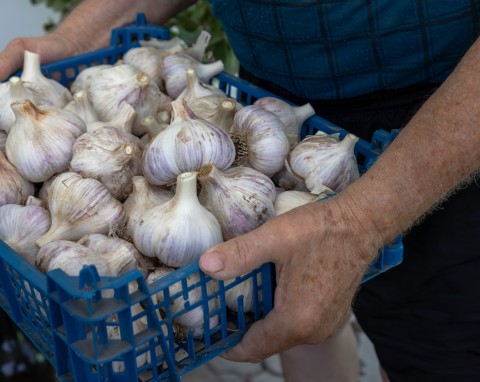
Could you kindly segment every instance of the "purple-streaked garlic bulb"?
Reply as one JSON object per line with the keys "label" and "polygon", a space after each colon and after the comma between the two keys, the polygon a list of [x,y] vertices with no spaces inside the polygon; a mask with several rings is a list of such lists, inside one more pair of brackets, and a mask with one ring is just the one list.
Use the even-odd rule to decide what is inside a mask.
{"label": "purple-streaked garlic bulb", "polygon": [[262,97],[254,102],[254,105],[259,106],[275,114],[283,123],[285,127],[285,131],[289,140],[291,147],[292,147],[298,143],[300,135],[300,130],[303,123],[309,118],[315,114],[315,111],[312,106],[308,103],[302,106],[293,106],[283,100],[273,97]]}
{"label": "purple-streaked garlic bulb", "polygon": [[131,134],[126,133],[114,127],[105,126],[97,129],[90,133],[86,133],[78,138],[73,147],[73,155],[70,165],[70,170],[79,174],[86,178],[98,179],[114,197],[120,201],[124,201],[132,191],[132,178],[141,174],[141,158],[140,139]]}
{"label": "purple-streaked garlic bulb", "polygon": [[21,205],[11,204],[4,205],[0,207],[0,240],[4,241],[8,245],[27,260],[30,264],[35,265],[35,261],[39,248],[35,244],[36,240],[50,229],[51,222],[50,213],[42,207],[37,205],[34,197],[29,197],[25,206]]}
{"label": "purple-streaked garlic bulb", "polygon": [[76,241],[88,234],[95,233],[108,234],[123,228],[125,221],[125,213],[122,204],[111,195],[102,183],[94,179],[84,178],[76,173],[69,172],[61,174],[54,179],[48,189],[48,206],[51,214],[52,222],[50,230],[39,238],[36,243],[40,248],[53,240],[69,240]]}
{"label": "purple-streaked garlic bulb", "polygon": [[15,122],[7,138],[6,151],[8,159],[17,169],[20,174],[31,182],[43,182],[56,174],[67,170],[72,156],[72,151],[75,140],[86,131],[86,126],[81,118],[69,111],[49,106],[41,106],[37,107],[29,100],[15,102],[11,105],[16,117]]}
{"label": "purple-streaked garlic bulb", "polygon": [[103,65],[98,65],[83,69],[77,76],[71,86],[71,92],[74,94],[79,91],[83,90],[88,91],[89,87],[92,80],[96,74],[104,69],[111,68],[113,65],[105,64],[101,64]]}
{"label": "purple-streaked garlic bulb", "polygon": [[163,59],[170,53],[153,47],[136,47],[138,48],[133,48],[127,51],[123,57],[124,63],[129,65],[140,71],[147,73],[156,84],[160,85],[162,81],[161,66]]}
{"label": "purple-streaked garlic bulb", "polygon": [[293,148],[288,157],[286,164],[287,169],[297,176],[304,179],[307,187],[312,194],[319,194],[328,188],[336,192],[340,192],[359,177],[359,171],[354,151],[354,147],[359,138],[352,134],[347,134],[344,139],[340,141],[337,134],[329,135],[324,133],[318,134],[307,137]]}
{"label": "purple-streaked garlic bulb", "polygon": [[27,197],[34,194],[34,185],[24,178],[17,170],[0,151],[0,206],[7,204],[22,204],[26,201]]}
{"label": "purple-streaked garlic bulb", "polygon": [[13,111],[10,106],[13,103],[18,101],[23,100],[28,98],[24,85],[20,78],[15,76],[10,78],[8,82],[2,83],[0,85],[0,134],[3,130],[3,132],[8,133],[13,125],[15,120],[15,115]]}
{"label": "purple-streaked garlic bulb", "polygon": [[284,126],[280,119],[272,113],[258,106],[250,105],[243,108],[236,113],[231,131],[231,136],[236,146],[237,153],[234,165],[240,166],[246,164],[268,176],[272,176],[284,166],[284,162],[288,154],[290,147]]}
{"label": "purple-streaked garlic bulb", "polygon": [[146,256],[155,257],[168,266],[173,267],[181,267],[200,257],[203,253],[213,246],[223,241],[221,228],[215,216],[200,204],[197,195],[197,172],[188,172],[178,176],[175,195],[170,201],[150,209],[141,216],[133,228],[135,246]]}
{"label": "purple-streaked garlic bulb", "polygon": [[226,132],[219,128],[198,117],[191,111],[183,100],[176,100],[171,103],[173,113],[171,124],[153,139],[143,153],[143,174],[152,185],[166,185],[174,182],[177,176],[184,172],[197,171],[202,165],[211,164],[222,170],[229,168],[234,161],[235,153],[234,144]]}
{"label": "purple-streaked garlic bulb", "polygon": [[265,175],[251,168],[237,167],[221,171],[210,164],[201,168],[197,177],[202,187],[199,197],[201,204],[214,214],[221,226],[224,240],[228,240],[232,238],[246,233],[258,227],[274,216],[275,212],[273,203],[276,196],[275,184]]}

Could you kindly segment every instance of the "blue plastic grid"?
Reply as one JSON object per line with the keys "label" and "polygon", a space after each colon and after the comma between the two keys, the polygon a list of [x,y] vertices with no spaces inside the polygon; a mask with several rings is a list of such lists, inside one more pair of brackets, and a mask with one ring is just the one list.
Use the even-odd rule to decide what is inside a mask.
{"label": "blue plastic grid", "polygon": [[[149,285],[137,270],[117,278],[99,277],[94,267],[85,267],[79,277],[72,277],[57,269],[45,275],[36,270],[4,243],[0,241],[0,305],[55,367],[59,378],[63,380],[100,381],[131,381],[140,379],[148,381],[178,381],[182,376],[237,344],[250,324],[266,315],[273,307],[274,269],[271,264],[267,264],[227,285],[218,281],[218,289],[209,294],[206,285],[214,281],[199,270],[198,262],[194,262]],[[44,73],[68,86],[84,68],[103,63],[114,63],[130,48],[138,45],[138,41],[152,38],[169,39],[168,31],[158,26],[147,25],[145,16],[139,15],[135,24],[112,31],[111,47],[43,66]],[[220,88],[243,104],[251,104],[258,98],[275,95],[227,73],[221,73],[212,81]],[[361,170],[368,168],[397,134],[379,130],[375,134],[371,143],[359,139],[355,148]],[[204,336],[196,339],[191,331],[182,340],[176,337],[173,319],[198,307],[203,307],[204,325]],[[364,277],[365,281],[402,262],[403,248],[400,237],[383,249]],[[225,291],[248,279],[254,283],[253,313],[244,313],[242,297],[238,298],[238,313],[232,313],[225,306]],[[303,124],[301,138],[321,130],[330,133],[338,132],[342,137],[348,132],[315,115]],[[173,299],[182,299],[185,309],[174,314],[168,309]],[[201,289],[202,299],[194,304],[189,302],[189,290]],[[146,320],[147,328],[135,334],[133,328],[136,320]],[[108,339],[108,330],[115,327],[119,329],[120,339]],[[169,295],[169,286],[182,283],[182,291],[174,295]],[[137,368],[136,357],[149,354],[149,361]],[[208,302],[216,297],[219,301],[219,307],[209,313]],[[199,281],[189,285],[187,277],[198,272]],[[218,317],[220,323],[210,329],[208,321],[213,316]],[[164,294],[164,301],[158,302],[152,297],[158,293]],[[135,283],[139,288],[134,292],[130,292],[128,286]],[[157,316],[159,307],[165,311],[164,316]],[[133,307],[141,307],[140,313],[132,313]]]}

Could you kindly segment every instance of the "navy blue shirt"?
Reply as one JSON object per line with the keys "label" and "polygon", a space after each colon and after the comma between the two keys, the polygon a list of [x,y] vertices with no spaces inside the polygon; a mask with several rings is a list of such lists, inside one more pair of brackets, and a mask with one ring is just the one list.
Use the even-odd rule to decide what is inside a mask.
{"label": "navy blue shirt", "polygon": [[235,53],[243,67],[252,74],[264,80],[272,82],[299,97],[314,100],[327,100],[347,98],[370,93],[379,90],[402,88],[416,83],[429,82],[438,83],[446,78],[475,40],[479,33],[478,19],[480,14],[480,0],[321,0],[317,1],[281,0],[210,0],[214,14],[221,20]]}

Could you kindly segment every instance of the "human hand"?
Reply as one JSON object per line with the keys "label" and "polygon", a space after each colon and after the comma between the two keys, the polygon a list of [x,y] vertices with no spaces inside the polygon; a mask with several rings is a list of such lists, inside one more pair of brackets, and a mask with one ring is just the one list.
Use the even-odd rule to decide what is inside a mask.
{"label": "human hand", "polygon": [[276,267],[277,286],[275,292],[273,310],[263,319],[253,324],[238,345],[223,356],[230,360],[237,361],[258,362],[276,353],[281,352],[300,344],[314,344],[322,342],[339,329],[348,317],[353,296],[367,267],[377,254],[381,244],[374,227],[353,205],[346,191],[332,198],[305,205],[273,219],[251,232],[218,245],[206,252],[200,259],[200,268],[216,279],[228,279],[248,272],[267,262],[273,262]]}
{"label": "human hand", "polygon": [[40,54],[42,63],[49,62],[69,57],[73,55],[78,54],[78,50],[74,42],[59,34],[52,33],[47,35],[38,37],[22,37],[12,40],[0,54],[0,81],[7,79],[11,74],[20,69],[23,65],[23,56],[25,50]]}

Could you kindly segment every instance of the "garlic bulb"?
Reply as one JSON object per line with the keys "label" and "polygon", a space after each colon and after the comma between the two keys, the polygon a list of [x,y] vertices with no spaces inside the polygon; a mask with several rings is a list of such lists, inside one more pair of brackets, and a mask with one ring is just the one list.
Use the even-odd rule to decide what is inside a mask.
{"label": "garlic bulb", "polygon": [[308,192],[300,191],[289,190],[287,191],[281,192],[278,194],[274,204],[276,216],[287,212],[299,206],[315,201],[319,195],[312,194]]}
{"label": "garlic bulb", "polygon": [[148,46],[149,47],[154,47],[157,49],[167,51],[171,54],[187,49],[188,47],[184,40],[176,36],[168,40],[162,40],[153,38],[149,40],[141,40],[140,45],[144,47]]}
{"label": "garlic bulb", "polygon": [[71,92],[74,94],[79,91],[84,90],[88,90],[91,82],[93,78],[96,74],[104,69],[111,68],[113,65],[105,64],[89,67],[82,70],[77,76],[71,86]]}
{"label": "garlic bulb", "polygon": [[22,176],[17,170],[0,151],[0,206],[7,204],[20,204],[24,203],[28,196],[34,194],[34,185],[22,177]]}
{"label": "garlic bulb", "polygon": [[239,297],[243,295],[243,299],[242,303],[243,307],[243,312],[249,312],[253,311],[254,299],[253,277],[257,277],[257,285],[260,285],[261,281],[261,275],[257,274],[256,276],[252,276],[248,278],[244,281],[233,287],[229,288],[229,284],[233,283],[236,279],[230,279],[225,281],[225,303],[228,308],[235,312],[239,312]]}
{"label": "garlic bulb", "polygon": [[18,253],[24,257],[30,264],[34,265],[39,248],[35,245],[35,241],[49,230],[51,223],[50,213],[45,209],[39,206],[34,205],[36,199],[33,199],[24,206],[13,204],[4,205],[0,207],[0,240],[2,240]]}
{"label": "garlic bulb", "polygon": [[134,234],[134,229],[143,214],[154,207],[165,203],[172,199],[174,195],[171,191],[157,187],[151,186],[143,176],[135,176],[133,179],[133,190],[124,203],[124,207],[127,218],[126,232],[128,237],[133,238]]}
{"label": "garlic bulb", "polygon": [[98,121],[99,119],[98,115],[88,98],[87,94],[85,90],[81,90],[75,93],[74,92],[73,100],[65,106],[65,110],[69,110],[76,114],[87,124],[93,122]]}
{"label": "garlic bulb", "polygon": [[89,88],[89,93],[93,104],[101,119],[107,121],[112,119],[118,113],[123,102],[130,104],[135,110],[137,114],[132,130],[133,134],[139,136],[144,134],[140,123],[141,119],[149,115],[155,115],[159,107],[170,102],[172,100],[162,93],[156,84],[151,81],[151,77],[147,74],[143,72],[139,72],[129,65],[123,64],[97,72],[92,81]]}
{"label": "garlic bulb", "polygon": [[221,97],[217,95],[212,95],[210,96],[201,97],[192,101],[189,106],[193,113],[214,125],[219,127],[226,132],[230,132],[237,109],[237,103],[234,99],[226,97]]}
{"label": "garlic bulb", "polygon": [[272,179],[276,185],[285,190],[306,191],[308,192],[308,189],[305,184],[304,179],[297,176],[293,174],[285,167],[284,167],[272,177]]}
{"label": "garlic bulb", "polygon": [[73,155],[70,165],[70,170],[79,174],[86,178],[98,179],[115,198],[121,201],[125,200],[132,190],[132,177],[141,174],[141,158],[140,139],[130,134],[124,132],[113,127],[106,126],[97,129],[90,133],[86,133],[78,138],[73,147]]}
{"label": "garlic bulb", "polygon": [[155,256],[165,264],[171,267],[181,267],[200,257],[209,248],[223,241],[222,237],[221,228],[215,216],[200,204],[197,197],[197,175],[194,171],[178,175],[175,195],[170,201],[150,209],[141,216],[134,228],[134,245],[145,255],[151,257]]}
{"label": "garlic bulb", "polygon": [[282,168],[290,148],[289,142],[284,129],[284,126],[280,119],[270,112],[258,106],[250,105],[243,108],[236,113],[231,131],[231,136],[237,147],[237,156],[235,160],[235,165],[243,165],[247,163],[253,168],[268,176],[272,176]]}
{"label": "garlic bulb", "polygon": [[198,36],[194,44],[183,52],[198,61],[202,61],[204,57],[206,49],[210,43],[211,37],[210,33],[204,30],[202,30]]}
{"label": "garlic bulb", "polygon": [[36,243],[40,248],[52,241],[61,239],[66,240],[78,240],[89,233],[99,233],[106,234],[124,226],[125,214],[122,204],[111,196],[107,189],[99,181],[92,179],[85,179],[79,174],[70,172],[61,174],[55,178],[48,190],[48,204],[52,219],[52,224],[49,231],[38,239]]}
{"label": "garlic bulb", "polygon": [[3,155],[6,155],[6,147],[7,133],[2,130],[0,130],[0,153],[1,151]]}
{"label": "garlic bulb", "polygon": [[[206,316],[209,317],[209,328],[211,329],[218,325],[219,321],[219,316],[210,314],[218,308],[218,298],[211,296],[217,291],[218,287],[216,280],[211,280],[206,284],[207,296],[203,295],[200,285],[200,277],[198,273],[190,274],[186,279],[186,288],[188,288],[188,299],[185,300],[183,291],[182,282],[179,281],[169,286],[168,291],[169,297],[173,299],[168,307],[172,316],[181,313],[174,321],[187,333],[192,330],[194,337],[202,337],[204,333],[204,304],[192,309],[189,306],[208,299],[208,312],[205,312]],[[158,268],[147,277],[147,284],[151,284],[173,272],[174,270],[170,268]],[[166,291],[161,291],[151,296],[159,302],[164,302]],[[193,285],[198,285],[194,289]]]}
{"label": "garlic bulb", "polygon": [[108,252],[95,251],[78,243],[64,240],[57,240],[49,243],[44,246],[39,250],[36,261],[36,267],[41,271],[45,273],[55,269],[60,269],[71,276],[78,276],[84,265],[95,265],[100,276],[118,276],[134,268],[135,260],[127,247],[121,246],[114,251]]}
{"label": "garlic bulb", "polygon": [[43,182],[55,174],[66,171],[72,157],[72,150],[75,140],[86,131],[85,123],[72,112],[48,106],[37,107],[29,100],[15,102],[11,105],[16,117],[15,123],[7,138],[6,149],[7,156],[10,161],[24,177],[32,182]]}
{"label": "garlic bulb", "polygon": [[307,137],[293,148],[288,157],[286,162],[287,168],[295,175],[305,179],[305,183],[310,192],[314,194],[319,194],[327,187],[336,192],[340,192],[360,176],[357,163],[354,153],[354,147],[359,138],[351,134],[347,134],[341,142],[337,137],[337,134],[333,135],[322,134]]}
{"label": "garlic bulb", "polygon": [[153,47],[140,47],[129,49],[123,57],[124,63],[130,65],[139,71],[147,73],[152,79],[156,83],[160,85],[162,81],[161,68],[161,64],[163,60],[169,53],[168,51],[163,51]]}
{"label": "garlic bulb", "polygon": [[135,261],[132,265],[131,269],[136,268],[143,273],[144,277],[147,277],[150,269],[153,269],[156,265],[151,259],[141,255],[133,244],[125,240],[119,238],[106,236],[102,234],[90,234],[81,238],[78,243],[96,252],[105,253],[110,253],[115,251],[122,246],[126,247]]}
{"label": "garlic bulb", "polygon": [[45,77],[41,71],[40,62],[40,55],[29,51],[24,51],[24,59],[23,70],[21,78],[29,94],[37,105],[48,105],[61,108],[63,107],[72,100],[72,96],[68,89],[55,80]]}
{"label": "garlic bulb", "polygon": [[199,98],[207,96],[216,95],[220,97],[225,98],[226,97],[225,93],[221,90],[213,86],[204,83],[199,80],[194,69],[191,68],[186,70],[186,87],[180,94],[176,99],[183,99],[190,107],[190,103]]}
{"label": "garlic bulb", "polygon": [[201,81],[208,82],[212,77],[224,70],[223,62],[221,60],[208,64],[203,64],[189,56],[183,53],[177,53],[166,57],[163,61],[162,66],[162,75],[165,81],[166,89],[169,96],[175,99],[180,95],[187,85],[187,76],[186,71],[189,69],[194,69],[198,77]]}
{"label": "garlic bulb", "polygon": [[281,120],[285,127],[285,131],[289,140],[291,147],[292,147],[298,143],[300,135],[300,130],[303,123],[309,118],[315,114],[315,111],[312,106],[308,103],[302,106],[293,106],[283,100],[273,97],[264,97],[255,101],[254,105],[259,106],[275,114]]}
{"label": "garlic bulb", "polygon": [[125,102],[122,102],[117,114],[109,121],[105,122],[97,120],[86,124],[87,126],[87,132],[92,132],[97,129],[107,126],[111,126],[130,134],[132,133],[133,123],[135,122],[137,114],[134,108],[129,104]]}
{"label": "garlic bulb", "polygon": [[183,100],[176,100],[171,103],[173,115],[171,125],[155,137],[144,151],[143,156],[143,174],[152,185],[165,185],[171,183],[182,172],[195,171],[205,164],[212,164],[221,170],[229,168],[233,162],[235,154],[235,150],[232,140],[223,130],[197,117],[188,107]]}
{"label": "garlic bulb", "polygon": [[10,106],[14,102],[28,98],[23,83],[20,78],[15,76],[10,78],[8,82],[0,84],[0,130],[8,133],[13,125],[15,120],[15,116],[13,111]]}
{"label": "garlic bulb", "polygon": [[275,184],[265,175],[253,169],[241,167],[231,168],[222,172],[210,164],[201,168],[198,178],[202,187],[199,197],[201,204],[214,214],[220,224],[224,240],[228,240],[232,238],[246,233],[260,226],[275,215],[273,202],[276,196]]}

